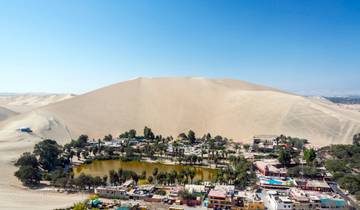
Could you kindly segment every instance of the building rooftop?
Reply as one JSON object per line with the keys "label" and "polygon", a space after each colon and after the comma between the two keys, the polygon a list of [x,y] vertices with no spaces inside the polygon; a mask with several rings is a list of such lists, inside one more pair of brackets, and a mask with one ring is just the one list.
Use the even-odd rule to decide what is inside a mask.
{"label": "building rooftop", "polygon": [[270,140],[272,140],[278,137],[278,135],[256,135],[252,137],[254,138],[252,139]]}
{"label": "building rooftop", "polygon": [[226,193],[233,193],[235,190],[235,186],[233,185],[215,185],[215,188],[213,189],[223,191]]}
{"label": "building rooftop", "polygon": [[278,198],[281,202],[286,203],[291,203],[292,202],[288,196],[279,196]]}
{"label": "building rooftop", "polygon": [[333,206],[342,207],[346,206],[346,204],[345,200],[341,198],[342,197],[337,194],[328,192],[324,193],[324,192],[313,191],[303,190],[295,188],[291,188],[290,190],[285,191],[281,191],[273,190],[267,191],[268,196],[272,199],[276,200],[278,202],[288,203],[307,202],[316,203],[320,203],[325,206]]}
{"label": "building rooftop", "polygon": [[255,192],[249,191],[237,191],[234,196],[238,198],[244,198],[249,201],[260,201],[261,199],[261,198],[257,196]]}
{"label": "building rooftop", "polygon": [[330,186],[326,183],[328,182],[316,180],[307,180],[306,185],[306,186],[313,187],[318,188],[316,187],[325,188],[330,188]]}
{"label": "building rooftop", "polygon": [[219,190],[211,189],[208,195],[210,197],[222,198],[225,199],[226,197],[226,192],[223,190]]}
{"label": "building rooftop", "polygon": [[291,188],[290,191],[290,193],[293,199],[297,200],[295,201],[304,202],[308,202],[309,200],[309,199],[304,191],[296,188]]}
{"label": "building rooftop", "polygon": [[192,193],[195,192],[205,192],[205,187],[206,186],[202,185],[186,184],[185,186],[185,190],[187,190]]}

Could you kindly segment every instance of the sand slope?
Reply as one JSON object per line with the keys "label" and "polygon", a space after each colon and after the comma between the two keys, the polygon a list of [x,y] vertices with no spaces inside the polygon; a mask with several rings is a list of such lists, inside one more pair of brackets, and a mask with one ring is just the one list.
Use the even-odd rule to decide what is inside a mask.
{"label": "sand slope", "polygon": [[0,121],[7,119],[10,117],[17,115],[18,113],[15,112],[6,108],[0,106]]}
{"label": "sand slope", "polygon": [[74,97],[74,95],[72,94],[42,94],[30,93],[27,93],[23,94],[0,94],[0,106],[16,112],[21,112],[19,113],[27,112],[39,107],[64,100]]}
{"label": "sand slope", "polygon": [[[44,118],[51,118],[57,122],[57,128],[38,129],[40,133],[46,136],[55,137],[59,134],[62,142],[66,136],[76,137],[83,133],[97,139],[109,133],[117,135],[126,130],[134,128],[141,132],[145,125],[149,126],[157,132],[167,135],[176,135],[191,128],[201,135],[206,132],[227,136],[237,141],[249,141],[253,135],[262,134],[284,134],[308,138],[313,144],[322,145],[334,143],[350,143],[353,134],[360,131],[360,113],[342,109],[331,103],[313,98],[308,98],[288,93],[271,88],[240,81],[224,79],[220,80],[214,80],[202,78],[139,78],[106,87],[77,97],[40,108],[37,114]],[[25,119],[31,119],[28,115],[19,117]]]}
{"label": "sand slope", "polygon": [[[37,190],[30,190],[23,187],[13,174],[17,169],[13,164],[16,159],[25,151],[31,151],[36,143],[42,140],[41,135],[52,137],[56,139],[66,135],[66,131],[62,130],[57,121],[53,118],[46,115],[46,114],[36,110],[23,114],[15,115],[18,114],[6,108],[0,107],[0,118],[4,119],[0,123],[0,166],[1,170],[0,183],[0,209],[43,209],[45,210],[57,208],[63,208],[69,206],[75,202],[85,199],[87,195],[77,194],[69,195],[47,191],[43,189]],[[0,102],[7,107],[21,112],[31,110],[47,104],[66,99],[66,95],[33,95],[0,96]],[[17,129],[26,126],[30,126],[35,130],[34,134],[27,134],[16,131]],[[64,136],[65,140],[70,136]]]}

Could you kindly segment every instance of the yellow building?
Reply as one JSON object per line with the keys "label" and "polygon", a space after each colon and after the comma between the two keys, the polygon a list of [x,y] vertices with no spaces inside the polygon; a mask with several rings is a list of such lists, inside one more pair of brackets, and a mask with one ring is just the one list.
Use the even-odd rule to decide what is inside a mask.
{"label": "yellow building", "polygon": [[259,198],[257,197],[255,193],[251,192],[239,192],[234,198],[233,207],[232,205],[232,210],[264,210],[265,208],[263,201]]}

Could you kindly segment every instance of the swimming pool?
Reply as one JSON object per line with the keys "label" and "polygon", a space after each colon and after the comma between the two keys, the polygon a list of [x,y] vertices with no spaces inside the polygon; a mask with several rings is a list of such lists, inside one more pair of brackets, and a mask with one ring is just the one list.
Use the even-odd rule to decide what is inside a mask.
{"label": "swimming pool", "polygon": [[285,185],[285,182],[279,181],[280,180],[269,179],[271,180],[267,180],[268,184],[275,185]]}

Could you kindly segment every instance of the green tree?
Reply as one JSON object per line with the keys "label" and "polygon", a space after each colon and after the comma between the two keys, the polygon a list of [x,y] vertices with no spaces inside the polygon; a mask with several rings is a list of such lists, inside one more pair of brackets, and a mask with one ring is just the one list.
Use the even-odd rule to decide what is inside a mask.
{"label": "green tree", "polygon": [[223,137],[219,135],[218,135],[214,137],[214,140],[218,142],[219,142],[223,141]]}
{"label": "green tree", "polygon": [[308,164],[312,163],[315,160],[316,156],[316,151],[312,148],[310,149],[305,149],[304,152],[304,158],[307,163]]}
{"label": "green tree", "polygon": [[325,165],[326,169],[330,171],[330,172],[337,173],[341,172],[346,173],[352,172],[350,171],[352,170],[348,167],[346,162],[342,160],[332,159],[330,159],[325,161]]}
{"label": "green tree", "polygon": [[193,180],[196,174],[195,170],[190,170],[189,172],[189,176],[191,180],[191,185],[193,182]]}
{"label": "green tree", "polygon": [[145,179],[146,177],[146,170],[143,170],[140,177],[141,179]]}
{"label": "green tree", "polygon": [[349,191],[350,194],[355,194],[355,193],[360,191],[360,176],[358,173],[357,175],[351,174],[346,174],[345,176],[341,177],[338,181],[339,185],[343,188]]}
{"label": "green tree", "polygon": [[127,146],[126,146],[124,150],[125,150],[125,155],[128,159],[129,158],[133,157],[134,153],[134,149],[129,145]]}
{"label": "green tree", "polygon": [[22,165],[15,173],[14,175],[25,185],[32,185],[39,184],[39,183],[41,179],[41,173],[40,169],[36,167],[32,167],[31,165]]}
{"label": "green tree", "polygon": [[196,139],[195,132],[191,130],[189,130],[188,133],[187,137],[191,144],[195,143]]}
{"label": "green tree", "polygon": [[103,184],[106,185],[108,178],[107,174],[106,176],[105,174],[102,178]]}
{"label": "green tree", "polygon": [[108,155],[110,156],[114,155],[114,153],[115,149],[112,147],[107,146],[104,148],[104,152]]}
{"label": "green tree", "polygon": [[154,135],[154,134],[151,129],[152,128],[149,128],[145,126],[144,131],[144,138],[146,139],[153,140],[155,136]]}
{"label": "green tree", "polygon": [[243,147],[246,151],[248,151],[250,147],[250,145],[248,144],[244,144]]}
{"label": "green tree", "polygon": [[280,150],[278,158],[279,162],[285,166],[288,166],[291,162],[291,156],[290,152],[286,149],[281,149],[283,150]]}
{"label": "green tree", "polygon": [[136,130],[135,129],[131,129],[130,131],[129,129],[129,138],[133,138],[132,139],[136,137]]}
{"label": "green tree", "polygon": [[360,133],[353,136],[353,144],[357,146],[360,146]]}
{"label": "green tree", "polygon": [[111,134],[107,134],[109,135],[104,136],[103,140],[106,141],[112,141],[113,137]]}
{"label": "green tree", "polygon": [[78,140],[78,146],[81,147],[85,146],[87,144],[88,140],[89,139],[87,135],[81,135],[79,136],[77,142]]}
{"label": "green tree", "polygon": [[152,174],[155,178],[157,176],[158,172],[158,168],[154,168],[152,172]]}
{"label": "green tree", "polygon": [[196,195],[193,194],[186,190],[179,191],[179,197],[180,197],[184,200],[196,200]]}
{"label": "green tree", "polygon": [[210,141],[211,139],[211,134],[209,133],[207,133],[205,139],[207,140],[205,141]]}
{"label": "green tree", "polygon": [[149,183],[152,183],[153,181],[153,176],[148,176],[147,179]]}
{"label": "green tree", "polygon": [[119,177],[118,173],[115,172],[115,170],[110,170],[109,172],[109,176],[110,184],[115,185],[118,183],[119,183]]}
{"label": "green tree", "polygon": [[26,153],[23,153],[21,157],[19,158],[15,164],[15,166],[25,166],[25,165],[27,166],[38,167],[39,165],[38,161],[35,155],[32,154],[28,152],[24,152]]}
{"label": "green tree", "polygon": [[135,173],[134,172],[131,176],[136,185],[137,185],[137,184],[139,180],[139,176]]}
{"label": "green tree", "polygon": [[42,141],[35,145],[34,150],[34,154],[38,156],[39,156],[39,162],[41,166],[44,170],[50,171],[54,169],[59,163],[59,156],[61,153],[61,148],[57,143],[56,141],[49,139],[47,139]]}
{"label": "green tree", "polygon": [[180,140],[188,139],[188,138],[185,133],[180,133],[178,136],[178,138],[182,139]]}

